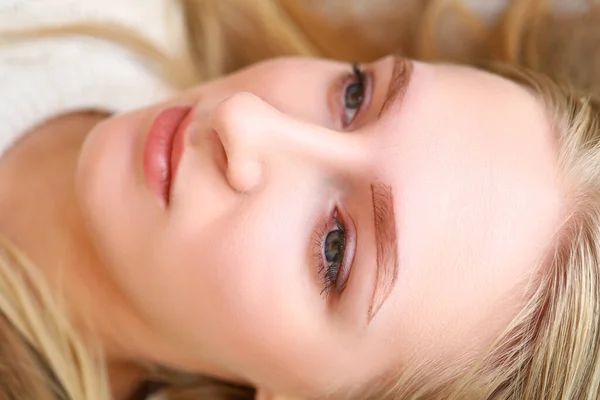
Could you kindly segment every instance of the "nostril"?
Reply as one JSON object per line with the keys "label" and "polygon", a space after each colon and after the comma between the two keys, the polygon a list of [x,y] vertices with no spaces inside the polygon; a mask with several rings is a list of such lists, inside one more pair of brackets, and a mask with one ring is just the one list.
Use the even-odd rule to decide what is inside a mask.
{"label": "nostril", "polygon": [[228,157],[222,142],[219,136],[215,130],[211,130],[210,137],[213,158],[217,167],[222,174],[226,177],[228,166]]}
{"label": "nostril", "polygon": [[219,136],[215,130],[211,130],[210,137],[213,157],[215,164],[234,190],[242,193],[251,191],[259,184],[261,177],[262,169],[257,160],[251,158],[247,158],[243,156],[229,156]]}

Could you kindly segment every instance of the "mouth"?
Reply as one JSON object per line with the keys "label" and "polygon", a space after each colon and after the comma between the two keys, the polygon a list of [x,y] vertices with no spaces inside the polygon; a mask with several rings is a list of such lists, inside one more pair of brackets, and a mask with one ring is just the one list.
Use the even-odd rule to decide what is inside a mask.
{"label": "mouth", "polygon": [[152,191],[157,195],[166,208],[170,203],[172,182],[175,178],[185,145],[185,132],[192,121],[192,107],[172,107],[161,112],[154,120],[147,137],[143,156],[144,167],[147,183]]}

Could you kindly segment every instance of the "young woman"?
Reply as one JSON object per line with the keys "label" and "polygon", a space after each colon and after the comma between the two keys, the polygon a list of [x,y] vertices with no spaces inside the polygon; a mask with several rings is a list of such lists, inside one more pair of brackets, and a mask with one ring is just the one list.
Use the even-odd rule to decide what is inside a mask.
{"label": "young woman", "polygon": [[[358,65],[303,58],[284,58],[264,62],[163,99],[153,98],[122,113],[89,103],[70,109],[59,108],[54,118],[4,130],[12,140],[0,160],[1,225],[3,236],[0,293],[3,396],[10,398],[39,399],[129,399],[151,379],[169,385],[162,398],[367,399],[442,398],[596,398],[600,373],[597,348],[599,317],[599,107],[592,97],[568,91],[536,74],[497,69],[492,73],[459,66],[422,64],[403,58],[389,57]],[[119,79],[107,88],[124,95],[136,88]],[[67,98],[67,78],[55,87],[58,98]],[[48,92],[33,84],[34,100]],[[6,115],[22,115],[18,107]]]}

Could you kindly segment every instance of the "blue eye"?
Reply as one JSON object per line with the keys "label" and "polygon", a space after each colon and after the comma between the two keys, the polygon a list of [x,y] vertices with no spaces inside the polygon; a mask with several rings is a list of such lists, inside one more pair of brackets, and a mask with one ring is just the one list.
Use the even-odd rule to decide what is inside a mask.
{"label": "blue eye", "polygon": [[350,215],[339,205],[335,205],[321,221],[322,226],[314,229],[313,254],[319,277],[322,282],[321,295],[328,299],[332,293],[338,298],[344,291],[349,280],[353,266],[357,243],[356,227]]}
{"label": "blue eye", "polygon": [[329,226],[325,232],[323,232],[319,241],[317,251],[320,256],[320,266],[319,271],[322,276],[324,286],[322,292],[329,294],[332,289],[336,289],[340,293],[346,283],[350,261],[351,254],[347,254],[348,240],[344,223],[340,220],[337,209],[331,214]]}
{"label": "blue eye", "polygon": [[338,228],[330,232],[329,232],[325,240],[324,252],[327,262],[332,263],[338,263],[342,260],[345,244],[345,234],[343,228]]}
{"label": "blue eye", "polygon": [[366,89],[365,86],[365,78],[363,73],[358,65],[354,63],[353,68],[354,80],[355,81],[346,86],[344,94],[344,105],[345,109],[344,118],[344,125],[349,125],[355,118],[357,113],[364,102]]}
{"label": "blue eye", "polygon": [[345,229],[343,225],[336,219],[334,228],[326,235],[323,247],[323,253],[325,260],[325,264],[323,267],[325,288],[324,286],[324,291],[328,291],[333,287],[337,287],[340,270],[344,259],[344,253],[346,245]]}

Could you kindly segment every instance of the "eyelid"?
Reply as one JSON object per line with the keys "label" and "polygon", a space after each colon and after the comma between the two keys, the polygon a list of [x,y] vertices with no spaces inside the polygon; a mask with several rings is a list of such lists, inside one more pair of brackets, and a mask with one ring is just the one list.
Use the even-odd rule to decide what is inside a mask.
{"label": "eyelid", "polygon": [[362,69],[365,88],[365,92],[363,102],[359,108],[355,117],[351,123],[347,125],[343,123],[345,111],[344,100],[345,91],[349,84],[355,83],[357,78],[351,70],[335,81],[332,87],[329,101],[334,123],[340,131],[354,130],[361,119],[362,115],[366,113],[371,104],[371,100],[373,96],[374,80],[374,76],[372,70],[366,68]]}

